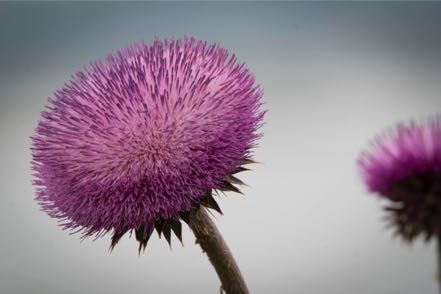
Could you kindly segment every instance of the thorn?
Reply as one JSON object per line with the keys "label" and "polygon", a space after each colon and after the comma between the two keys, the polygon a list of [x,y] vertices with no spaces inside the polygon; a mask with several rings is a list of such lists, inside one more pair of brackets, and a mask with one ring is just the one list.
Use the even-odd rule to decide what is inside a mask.
{"label": "thorn", "polygon": [[139,242],[138,255],[139,256],[141,255],[141,251],[144,252],[145,252],[145,251],[147,244],[147,240],[145,241],[141,241]]}
{"label": "thorn", "polygon": [[126,229],[122,229],[117,231],[115,229],[113,235],[111,239],[111,244],[109,248],[109,252],[111,253],[116,245],[122,237],[127,231]]}
{"label": "thorn", "polygon": [[225,191],[232,191],[243,195],[243,194],[239,189],[229,182],[225,181],[223,183],[224,186],[218,190]]}
{"label": "thorn", "polygon": [[242,159],[240,160],[241,164],[245,165],[248,164],[256,164],[261,163],[250,159],[243,158],[245,159]]}
{"label": "thorn", "polygon": [[226,180],[232,184],[236,184],[240,185],[247,186],[243,181],[232,175],[227,175]]}
{"label": "thorn", "polygon": [[190,211],[185,211],[187,212],[182,212],[180,213],[180,217],[185,223],[189,224],[190,218]]}
{"label": "thorn", "polygon": [[153,227],[149,227],[151,226],[144,228],[142,225],[139,229],[135,230],[135,236],[139,243],[138,254],[140,255],[141,253],[141,249],[144,253],[150,237],[153,232]]}
{"label": "thorn", "polygon": [[163,236],[164,236],[170,247],[171,249],[171,229],[170,220],[168,220],[164,222],[162,229]]}
{"label": "thorn", "polygon": [[160,221],[156,221],[154,225],[159,237],[160,239],[161,237],[162,229],[165,222],[162,220],[158,220]]}
{"label": "thorn", "polygon": [[172,219],[170,222],[171,228],[176,236],[179,240],[182,245],[183,245],[182,236],[182,225],[180,221]]}
{"label": "thorn", "polygon": [[251,169],[249,169],[241,166],[237,168],[232,174],[241,173],[239,172],[248,171]]}
{"label": "thorn", "polygon": [[211,194],[209,194],[201,200],[201,204],[206,207],[217,211],[218,213],[222,215],[223,213],[218,204]]}

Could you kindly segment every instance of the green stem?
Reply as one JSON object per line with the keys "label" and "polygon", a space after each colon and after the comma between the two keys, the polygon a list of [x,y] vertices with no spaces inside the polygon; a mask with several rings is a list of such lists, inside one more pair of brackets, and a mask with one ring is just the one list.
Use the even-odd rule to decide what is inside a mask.
{"label": "green stem", "polygon": [[202,249],[207,255],[210,261],[214,267],[221,281],[223,290],[228,294],[249,294],[247,287],[238,267],[227,245],[208,214],[204,207],[200,207],[190,219],[189,225],[193,232],[196,238],[196,242],[200,245]]}

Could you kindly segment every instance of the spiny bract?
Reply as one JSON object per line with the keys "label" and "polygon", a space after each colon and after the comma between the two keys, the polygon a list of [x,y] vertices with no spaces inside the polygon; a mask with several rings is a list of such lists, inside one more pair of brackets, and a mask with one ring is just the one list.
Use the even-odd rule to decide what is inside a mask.
{"label": "spiny bract", "polygon": [[421,233],[425,233],[427,239],[434,235],[439,235],[441,231],[441,116],[420,125],[413,122],[408,125],[400,124],[397,129],[384,136],[377,139],[375,149],[371,152],[364,152],[358,162],[368,189],[372,192],[376,192],[390,200],[391,204],[386,209],[391,213],[390,218],[397,228],[397,232],[410,242]]}
{"label": "spiny bract", "polygon": [[251,160],[251,149],[260,135],[257,131],[265,114],[260,109],[262,92],[251,72],[217,44],[211,45],[189,38],[175,40],[155,41],[151,47],[142,42],[112,54],[102,61],[93,62],[78,73],[49,99],[49,104],[43,113],[32,139],[32,165],[36,176],[37,200],[49,215],[61,220],[64,227],[76,231],[82,231],[85,236],[94,235],[99,236],[112,231],[112,248],[127,231],[134,230],[141,247],[145,247],[154,226],[169,240],[170,229],[180,237],[180,219],[186,219],[193,208],[201,204],[220,210],[211,195],[213,189],[238,191],[234,184],[239,182],[232,174],[244,170],[241,166]]}

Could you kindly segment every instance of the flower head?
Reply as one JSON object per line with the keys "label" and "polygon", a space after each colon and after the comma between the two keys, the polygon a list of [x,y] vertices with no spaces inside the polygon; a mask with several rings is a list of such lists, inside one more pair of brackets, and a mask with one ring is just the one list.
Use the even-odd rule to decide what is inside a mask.
{"label": "flower head", "polygon": [[378,193],[391,201],[391,205],[385,209],[391,212],[392,219],[397,226],[398,232],[409,241],[421,233],[425,233],[428,240],[433,235],[441,234],[441,116],[423,124],[411,123],[407,125],[401,124],[389,134],[378,138],[373,151],[363,153],[359,160],[359,165],[368,188],[372,192]]}
{"label": "flower head", "polygon": [[213,189],[224,190],[237,190],[233,184],[238,181],[233,174],[244,169],[241,165],[251,160],[251,149],[259,135],[257,131],[265,114],[260,109],[262,92],[250,71],[223,48],[191,39],[155,41],[152,46],[139,43],[110,55],[105,60],[92,63],[79,72],[60,90],[56,91],[38,124],[33,140],[32,163],[36,178],[34,183],[38,186],[37,199],[48,214],[62,221],[65,228],[82,231],[84,235],[101,235],[112,231],[112,248],[127,231],[134,230],[141,247],[145,246],[154,226],[169,240],[171,230],[180,237],[180,219],[186,219],[193,208],[200,204],[219,209],[211,194]]}

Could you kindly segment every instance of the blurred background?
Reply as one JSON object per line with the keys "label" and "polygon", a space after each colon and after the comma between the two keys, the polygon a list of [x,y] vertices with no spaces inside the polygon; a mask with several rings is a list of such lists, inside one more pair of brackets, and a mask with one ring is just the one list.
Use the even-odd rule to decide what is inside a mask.
{"label": "blurred background", "polygon": [[236,54],[255,74],[265,91],[264,100],[268,111],[263,138],[255,154],[260,163],[240,178],[251,186],[244,189],[245,197],[232,194],[219,200],[225,216],[216,216],[215,221],[237,259],[252,293],[361,294],[381,293],[390,294],[437,293],[435,245],[419,241],[409,247],[385,228],[382,200],[366,192],[356,166],[356,159],[374,135],[398,122],[413,118],[420,120],[440,112],[441,100],[441,3],[347,3],[184,2],[144,3],[13,3],[1,2],[0,7],[0,232],[0,293],[218,293],[220,284],[214,270],[188,230],[184,231],[184,248],[174,238],[171,251],[164,240],[153,237],[145,254],[138,256],[136,240],[125,237],[110,255],[108,251],[109,238],[80,240],[78,235],[70,235],[39,209],[35,201],[30,168],[30,138],[48,97],[85,64],[139,40],[151,43],[154,38],[191,36],[220,44]]}

